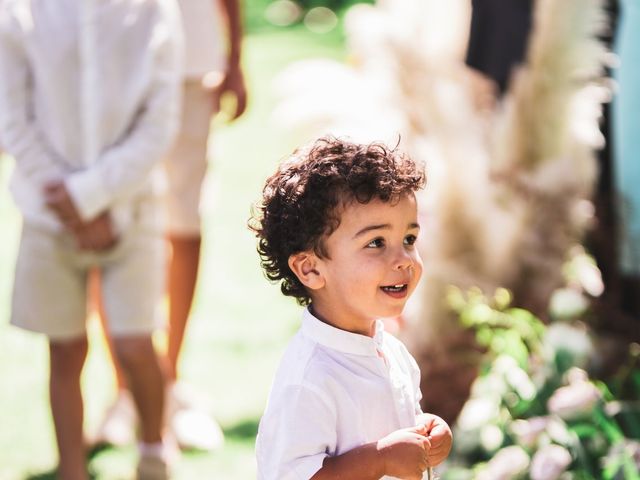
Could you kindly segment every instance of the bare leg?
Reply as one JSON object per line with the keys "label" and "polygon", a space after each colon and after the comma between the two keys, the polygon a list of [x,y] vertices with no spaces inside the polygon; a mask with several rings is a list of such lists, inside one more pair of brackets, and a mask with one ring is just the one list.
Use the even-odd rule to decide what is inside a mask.
{"label": "bare leg", "polygon": [[150,335],[140,335],[142,336],[114,338],[115,351],[125,373],[128,384],[135,401],[141,423],[141,440],[146,443],[156,443],[162,441],[162,436],[164,401],[164,378],[160,361],[154,349]]}
{"label": "bare leg", "polygon": [[169,240],[171,244],[171,256],[169,270],[168,292],[169,296],[169,319],[168,342],[168,381],[175,381],[177,377],[177,367],[192,303],[197,279],[200,255],[201,237],[197,236],[170,236]]}
{"label": "bare leg", "polygon": [[114,371],[115,378],[118,391],[127,389],[126,377],[118,361],[115,351],[114,344],[108,329],[107,320],[101,293],[101,283],[99,270],[93,269],[89,277],[89,290],[90,306],[98,315],[103,332],[107,345],[109,354]]}
{"label": "bare leg", "polygon": [[59,460],[58,475],[61,480],[87,480],[83,434],[83,404],[80,383],[80,377],[87,353],[88,346],[86,337],[64,342],[50,342],[50,380],[49,385],[51,409],[54,423],[59,454]]}

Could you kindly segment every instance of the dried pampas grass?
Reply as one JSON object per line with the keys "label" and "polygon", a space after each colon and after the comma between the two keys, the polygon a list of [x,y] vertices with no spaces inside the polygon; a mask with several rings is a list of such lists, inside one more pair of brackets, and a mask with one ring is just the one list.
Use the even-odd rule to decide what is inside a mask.
{"label": "dried pampas grass", "polygon": [[445,291],[450,284],[464,288],[476,285],[490,293],[498,286],[513,289],[516,302],[543,316],[553,290],[562,283],[562,265],[590,221],[589,201],[596,172],[593,150],[601,140],[597,125],[604,89],[599,85],[604,52],[597,36],[606,25],[601,0],[536,0],[534,20],[526,62],[518,70],[503,101],[479,110],[474,95],[474,80],[462,62],[469,17],[468,0],[380,0],[376,6],[358,6],[347,17],[350,65],[335,64],[325,72],[337,72],[344,81],[334,82],[313,60],[290,68],[278,82],[287,86],[275,118],[288,128],[296,128],[302,138],[329,133],[362,141],[379,140],[395,143],[401,138],[400,147],[428,167],[428,187],[421,196],[422,229],[420,247],[425,264],[425,275],[406,312],[406,340],[423,369],[425,398],[430,408],[452,421],[465,401],[476,370],[473,338],[461,329],[445,302]]}

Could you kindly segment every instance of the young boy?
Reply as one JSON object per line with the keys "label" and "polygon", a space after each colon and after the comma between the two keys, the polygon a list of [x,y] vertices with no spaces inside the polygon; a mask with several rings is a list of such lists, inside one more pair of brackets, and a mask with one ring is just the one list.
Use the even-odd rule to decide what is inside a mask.
{"label": "young boy", "polygon": [[259,429],[256,446],[259,480],[311,479],[375,479],[384,478],[421,479],[425,470],[444,461],[451,447],[451,430],[441,418],[420,412],[420,373],[416,363],[400,341],[384,332],[382,318],[399,316],[418,281],[423,267],[415,245],[419,229],[414,191],[424,186],[424,172],[410,159],[380,144],[360,145],[326,137],[290,157],[266,183],[258,217],[252,227],[259,239],[258,251],[268,279],[281,282],[281,291],[306,306],[300,330],[292,340],[280,364]]}
{"label": "young boy", "polygon": [[177,126],[180,98],[182,48],[179,11],[172,0],[68,0],[54,3],[32,0],[6,0],[0,15],[0,135],[5,149],[17,160],[11,188],[24,220],[16,268],[10,322],[22,328],[45,334],[49,341],[50,365],[50,400],[59,454],[58,477],[65,480],[88,479],[83,441],[83,401],[79,380],[88,350],[85,323],[87,274],[96,267],[102,274],[102,292],[114,337],[115,349],[128,378],[141,421],[138,478],[144,480],[167,479],[168,450],[162,436],[164,378],[150,336],[157,325],[153,313],[163,291],[164,253],[161,227],[156,221],[158,207],[151,172],[170,144]]}

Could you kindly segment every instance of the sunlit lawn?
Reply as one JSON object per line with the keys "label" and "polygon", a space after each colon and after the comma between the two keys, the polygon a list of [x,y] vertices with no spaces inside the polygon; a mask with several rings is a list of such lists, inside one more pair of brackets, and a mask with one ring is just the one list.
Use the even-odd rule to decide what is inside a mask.
{"label": "sunlit lawn", "polygon": [[[247,37],[245,58],[251,95],[250,109],[243,118],[230,126],[222,127],[217,135],[205,209],[205,242],[199,288],[182,363],[182,376],[210,397],[212,411],[226,432],[226,443],[223,449],[214,453],[185,453],[177,469],[175,479],[255,479],[254,438],[273,372],[286,341],[298,325],[299,310],[292,300],[282,298],[278,288],[268,283],[260,272],[253,235],[246,228],[251,203],[258,199],[262,183],[277,161],[289,152],[299,140],[273,126],[269,114],[274,102],[271,91],[273,75],[290,61],[311,56],[341,56],[339,35],[319,36],[295,29],[286,31],[255,34]],[[32,478],[54,478],[50,473],[56,462],[55,446],[47,399],[47,352],[45,339],[7,326],[14,259],[17,247],[20,221],[7,192],[6,181],[13,165],[7,157],[0,159],[0,353],[0,480],[20,480]],[[86,404],[86,426],[89,431],[96,427],[114,392],[113,378],[96,324],[90,324],[91,348],[83,379]],[[129,479],[133,472],[135,451],[133,447],[105,450],[93,456],[90,464],[98,479]]]}

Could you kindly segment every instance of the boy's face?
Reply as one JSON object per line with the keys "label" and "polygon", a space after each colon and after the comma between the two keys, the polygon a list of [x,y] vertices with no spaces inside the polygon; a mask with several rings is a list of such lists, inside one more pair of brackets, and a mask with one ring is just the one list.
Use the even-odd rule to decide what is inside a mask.
{"label": "boy's face", "polygon": [[315,270],[320,278],[319,288],[310,288],[313,313],[324,321],[339,328],[370,336],[373,323],[377,318],[399,316],[408,298],[415,288],[422,272],[422,263],[415,244],[419,229],[415,196],[411,194],[401,198],[398,203],[392,204],[375,199],[366,204],[352,202],[345,206],[340,215],[340,226],[324,240],[329,258],[313,257],[316,264]]}

